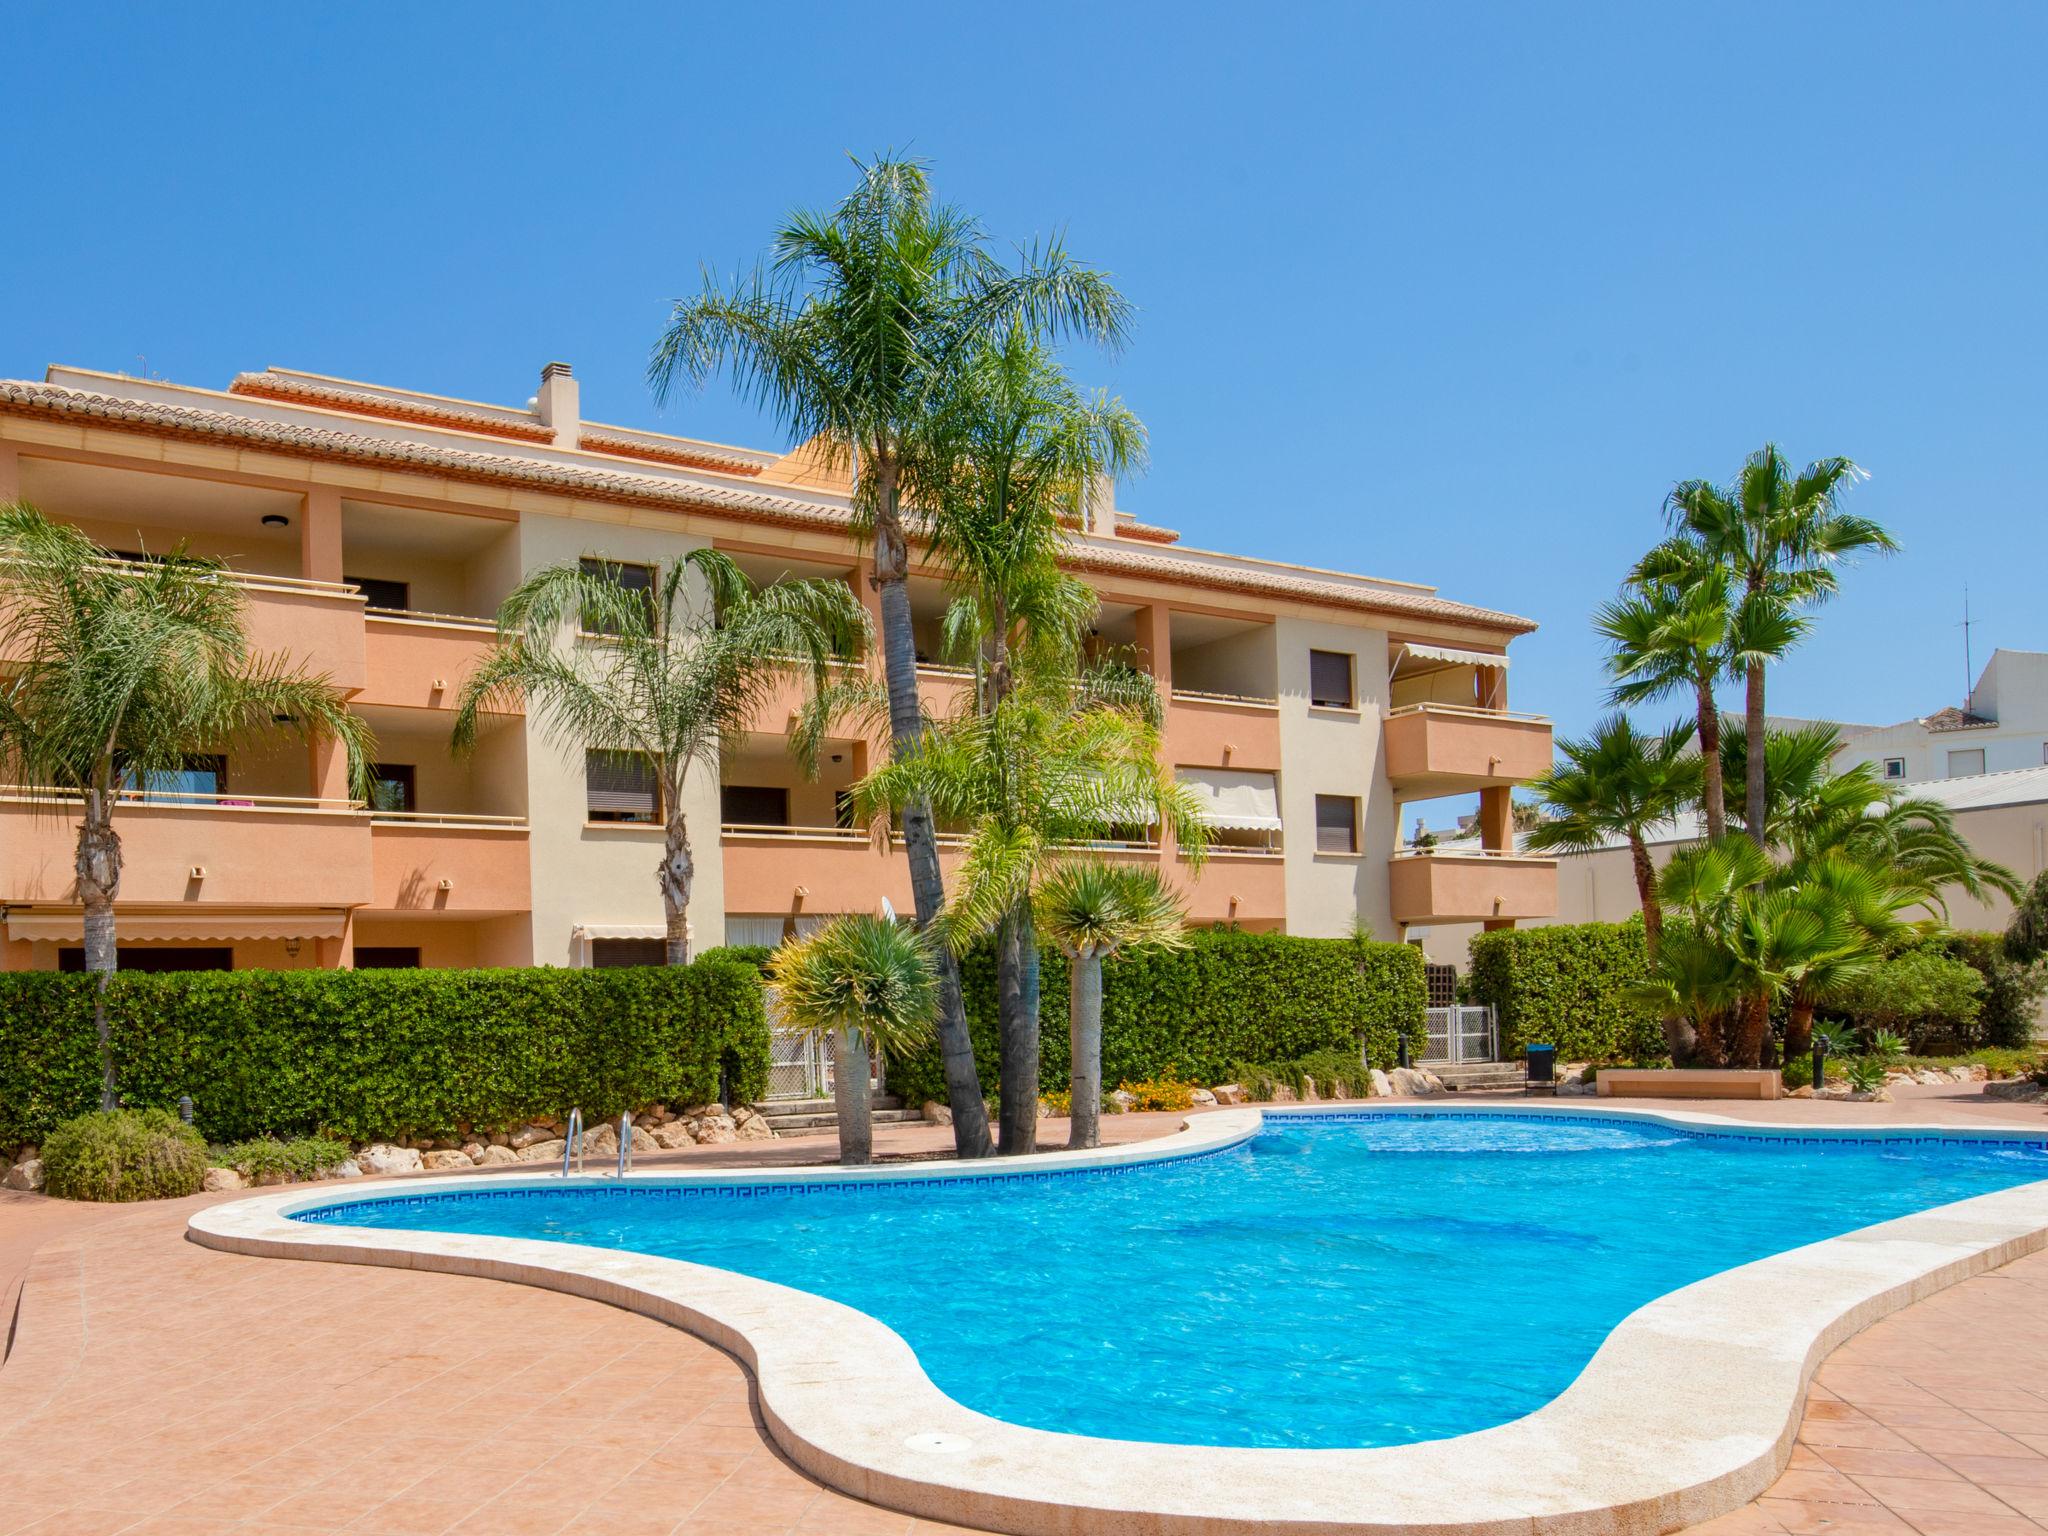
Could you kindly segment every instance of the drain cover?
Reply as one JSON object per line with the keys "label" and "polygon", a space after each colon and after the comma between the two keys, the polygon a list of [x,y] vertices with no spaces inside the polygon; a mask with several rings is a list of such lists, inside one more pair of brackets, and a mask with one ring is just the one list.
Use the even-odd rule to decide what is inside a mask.
{"label": "drain cover", "polygon": [[972,1448],[973,1441],[965,1437],[942,1432],[926,1432],[907,1436],[903,1443],[908,1449],[937,1454],[957,1454]]}

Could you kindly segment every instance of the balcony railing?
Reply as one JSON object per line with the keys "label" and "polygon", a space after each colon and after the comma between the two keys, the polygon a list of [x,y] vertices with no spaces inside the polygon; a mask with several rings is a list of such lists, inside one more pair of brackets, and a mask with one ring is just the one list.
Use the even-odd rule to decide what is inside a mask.
{"label": "balcony railing", "polygon": [[1552,728],[1548,717],[1458,704],[1420,703],[1389,710],[1383,728],[1385,771],[1398,796],[1424,798],[1529,781],[1547,771],[1551,764]]}
{"label": "balcony railing", "polygon": [[821,840],[841,843],[866,844],[871,840],[866,829],[831,826],[815,826],[780,824],[721,823],[722,837],[762,837],[793,840]]}
{"label": "balcony railing", "polygon": [[1392,917],[1402,923],[1522,920],[1556,916],[1556,859],[1474,847],[1438,847],[1397,849],[1389,865]]}
{"label": "balcony railing", "polygon": [[1170,698],[1175,702],[1214,704],[1260,710],[1278,710],[1278,697],[1269,697],[1177,688],[1171,690]]}
{"label": "balcony railing", "polygon": [[[133,788],[114,791],[116,800],[121,804],[277,812],[351,812],[363,809],[364,802],[352,799],[159,790]],[[83,792],[66,788],[0,784],[0,800],[18,803],[84,803]]]}
{"label": "balcony railing", "polygon": [[528,820],[522,816],[434,811],[396,811],[372,809],[369,814],[373,824],[425,827],[528,829]]}

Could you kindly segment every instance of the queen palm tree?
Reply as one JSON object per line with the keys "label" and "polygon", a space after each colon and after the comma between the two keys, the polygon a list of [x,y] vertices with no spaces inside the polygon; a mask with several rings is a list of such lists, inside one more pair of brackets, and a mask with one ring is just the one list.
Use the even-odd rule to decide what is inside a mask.
{"label": "queen palm tree", "polygon": [[[1025,977],[1021,947],[1033,941],[1031,925],[1017,920],[1034,892],[1074,847],[1099,842],[1120,827],[1158,822],[1197,863],[1206,849],[1207,831],[1197,799],[1159,764],[1157,718],[1129,705],[1130,678],[1120,673],[1100,683],[1067,675],[1023,673],[1008,696],[985,711],[973,710],[931,726],[916,752],[896,757],[862,781],[855,796],[861,815],[919,799],[970,830],[951,900],[935,926],[955,953],[996,932],[1005,975]],[[1039,1047],[1036,1016],[1027,999],[1005,998],[999,1004],[1019,1024],[1003,1032],[1000,1093],[1000,1149],[1006,1156],[1036,1150]]]}
{"label": "queen palm tree", "polygon": [[872,1162],[871,1060],[874,1052],[900,1055],[921,1047],[930,1039],[937,994],[936,975],[924,937],[892,920],[853,913],[836,918],[811,935],[786,942],[769,958],[768,977],[776,989],[778,1012],[786,1027],[831,1040],[834,1052],[834,1094],[841,1164],[862,1165]]}
{"label": "queen palm tree", "polygon": [[[1868,550],[1887,554],[1898,547],[1890,534],[1875,521],[1842,511],[1840,496],[1863,472],[1847,457],[1821,459],[1795,473],[1777,445],[1767,444],[1746,460],[1732,487],[1722,488],[1703,480],[1681,482],[1666,500],[1667,515],[1677,536],[1650,557],[1647,574],[1656,575],[1659,559],[1671,562],[1665,569],[1714,569],[1728,572],[1734,628],[1747,636],[1733,660],[1745,684],[1745,726],[1752,739],[1763,739],[1766,717],[1765,669],[1798,636],[1797,612],[1831,597],[1838,590],[1837,566]],[[1765,818],[1763,761],[1748,763],[1745,801],[1752,837],[1761,843]]]}
{"label": "queen palm tree", "polygon": [[[856,513],[871,538],[893,751],[915,752],[924,728],[907,584],[910,532],[930,530],[946,459],[933,451],[933,428],[941,406],[979,350],[1016,328],[1035,336],[1083,335],[1114,347],[1122,342],[1130,310],[1105,275],[1072,259],[1059,241],[1026,254],[1020,270],[1010,272],[990,254],[982,227],[959,210],[935,202],[923,164],[887,156],[862,165],[855,190],[830,213],[796,212],[776,234],[772,260],[730,284],[708,278],[699,297],[678,302],[649,362],[649,377],[660,400],[682,381],[697,383],[724,369],[800,440],[816,443],[831,462],[854,469]],[[988,1155],[988,1131],[953,956],[939,952],[939,1036],[959,1156]],[[946,900],[930,808],[915,800],[902,807],[903,834],[919,926],[935,923]]]}
{"label": "queen palm tree", "polygon": [[[83,802],[74,863],[86,969],[104,979],[118,968],[115,910],[124,859],[115,816],[125,796],[185,767],[188,757],[270,733],[280,724],[308,739],[330,739],[344,751],[352,795],[367,796],[371,736],[328,680],[296,671],[284,656],[249,656],[243,595],[223,563],[178,550],[146,562],[122,562],[78,530],[17,501],[0,507],[0,750],[0,763],[14,781]],[[103,994],[94,1003],[102,1070],[102,1109],[116,1108],[117,1088]]]}
{"label": "queen palm tree", "polygon": [[1688,750],[1694,727],[1683,722],[1654,737],[1638,732],[1625,715],[1616,714],[1599,722],[1589,738],[1563,740],[1557,748],[1564,760],[1530,786],[1538,801],[1550,814],[1526,835],[1531,852],[1590,852],[1618,838],[1628,845],[1644,921],[1646,946],[1653,959],[1662,931],[1662,912],[1647,838],[1658,829],[1672,826],[1679,811],[1699,796],[1700,760]]}
{"label": "queen palm tree", "polygon": [[[521,699],[547,735],[565,750],[607,753],[616,765],[651,775],[666,837],[657,875],[665,913],[666,964],[689,962],[688,909],[695,867],[684,807],[684,779],[694,765],[716,770],[720,740],[741,733],[793,667],[805,679],[809,715],[826,709],[833,663],[859,657],[867,633],[866,615],[849,587],[839,582],[805,579],[756,588],[728,555],[700,547],[666,568],[651,590],[626,588],[603,562],[565,562],[528,576],[500,607],[497,646],[463,685],[454,722],[453,745],[461,753],[474,748],[482,712]],[[798,739],[815,741],[820,731],[814,720]]]}
{"label": "queen palm tree", "polygon": [[1038,926],[1069,960],[1070,1106],[1069,1149],[1083,1149],[1098,1146],[1102,1087],[1103,962],[1139,947],[1185,948],[1183,903],[1152,868],[1114,865],[1097,860],[1072,860],[1057,866],[1038,888],[1034,901]]}

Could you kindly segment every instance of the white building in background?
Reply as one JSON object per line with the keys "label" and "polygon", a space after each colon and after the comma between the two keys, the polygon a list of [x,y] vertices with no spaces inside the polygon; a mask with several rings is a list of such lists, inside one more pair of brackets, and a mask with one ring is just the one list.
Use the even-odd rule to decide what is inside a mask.
{"label": "white building in background", "polygon": [[2048,652],[1997,649],[1983,669],[1964,704],[1884,727],[1843,727],[1845,743],[1836,765],[1844,769],[1858,762],[1871,762],[1887,781],[1917,785],[1939,780],[1998,774],[2048,765]]}

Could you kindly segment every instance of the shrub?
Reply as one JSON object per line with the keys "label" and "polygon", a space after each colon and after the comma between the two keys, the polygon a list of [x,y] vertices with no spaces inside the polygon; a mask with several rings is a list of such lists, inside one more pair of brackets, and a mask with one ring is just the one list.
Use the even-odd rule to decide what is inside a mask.
{"label": "shrub", "polygon": [[2018,1048],[2031,1044],[2040,1021],[2043,1000],[2048,997],[2048,958],[2016,959],[1999,935],[1977,932],[1955,932],[1930,941],[1931,946],[1977,970],[1985,983],[1974,1037],[1957,1043],[1967,1048],[1980,1046]]}
{"label": "shrub", "polygon": [[1916,1052],[1945,1049],[1972,1037],[1981,1011],[1985,983],[1977,970],[1930,947],[1916,947],[1888,956],[1840,987],[1828,999],[1827,1012],[1847,1020],[1867,1037],[1885,1033],[1900,1038]]}
{"label": "shrub", "polygon": [[1886,1079],[1886,1064],[1880,1059],[1873,1056],[1851,1057],[1844,1065],[1844,1073],[1850,1087],[1857,1092],[1872,1092],[1883,1085]]}
{"label": "shrub", "polygon": [[[1330,939],[1212,930],[1189,932],[1186,950],[1145,950],[1104,966],[1103,1081],[1173,1081],[1201,1084],[1228,1082],[1233,1062],[1294,1062],[1323,1051],[1356,1055],[1362,1039],[1376,1064],[1392,1065],[1400,1031],[1420,1034],[1426,997],[1420,949],[1356,938]],[[985,1087],[1000,1080],[993,950],[982,946],[962,958],[963,993],[979,1072]],[[1067,1088],[1067,969],[1056,950],[1041,952],[1040,1096]],[[913,1103],[946,1098],[939,1053],[933,1046],[887,1064],[889,1089]]]}
{"label": "shrub", "polygon": [[305,1137],[286,1141],[263,1138],[215,1148],[212,1155],[218,1165],[234,1169],[247,1179],[256,1180],[279,1177],[294,1180],[316,1179],[348,1160],[351,1149],[344,1143],[321,1137]]}
{"label": "shrub", "polygon": [[1529,1042],[1555,1044],[1560,1060],[1660,1060],[1665,1054],[1664,1036],[1655,1010],[1625,999],[1625,988],[1646,976],[1646,957],[1640,917],[1618,924],[1595,923],[1497,931],[1474,936],[1470,946],[1473,997],[1496,1008],[1502,1056],[1514,1056]]}
{"label": "shrub", "polygon": [[1812,1085],[1812,1075],[1811,1056],[1799,1056],[1785,1061],[1781,1068],[1781,1079],[1786,1089],[1795,1089]]}
{"label": "shrub", "polygon": [[122,1202],[190,1195],[202,1187],[208,1166],[207,1147],[198,1132],[165,1109],[95,1111],[61,1123],[51,1131],[41,1146],[48,1194],[77,1200]]}
{"label": "shrub", "polygon": [[1284,1087],[1301,1096],[1308,1080],[1313,1080],[1320,1095],[1328,1096],[1332,1088],[1340,1088],[1348,1097],[1370,1097],[1370,1071],[1356,1051],[1326,1050],[1287,1063],[1232,1063],[1217,1082],[1234,1082],[1244,1087],[1250,1097],[1260,1100],[1272,1099],[1275,1089]]}
{"label": "shrub", "polygon": [[[716,1098],[724,1075],[740,1099],[757,1097],[766,1085],[768,1037],[759,971],[729,959],[706,958],[682,968],[466,970],[260,971],[115,975],[106,991],[117,1078],[130,1103],[165,1107],[190,1094],[201,1125],[219,1141],[326,1133],[353,1139],[456,1135],[463,1127],[498,1127],[580,1106],[592,1123],[653,1102],[703,1102]],[[0,1042],[25,1048],[0,1052],[0,1141],[36,1140],[57,1120],[92,1106],[98,1089],[89,977],[0,974]]]}
{"label": "shrub", "polygon": [[1132,1111],[1177,1111],[1192,1108],[1194,1084],[1167,1079],[1120,1083],[1119,1090],[1132,1096],[1133,1102],[1127,1107]]}

